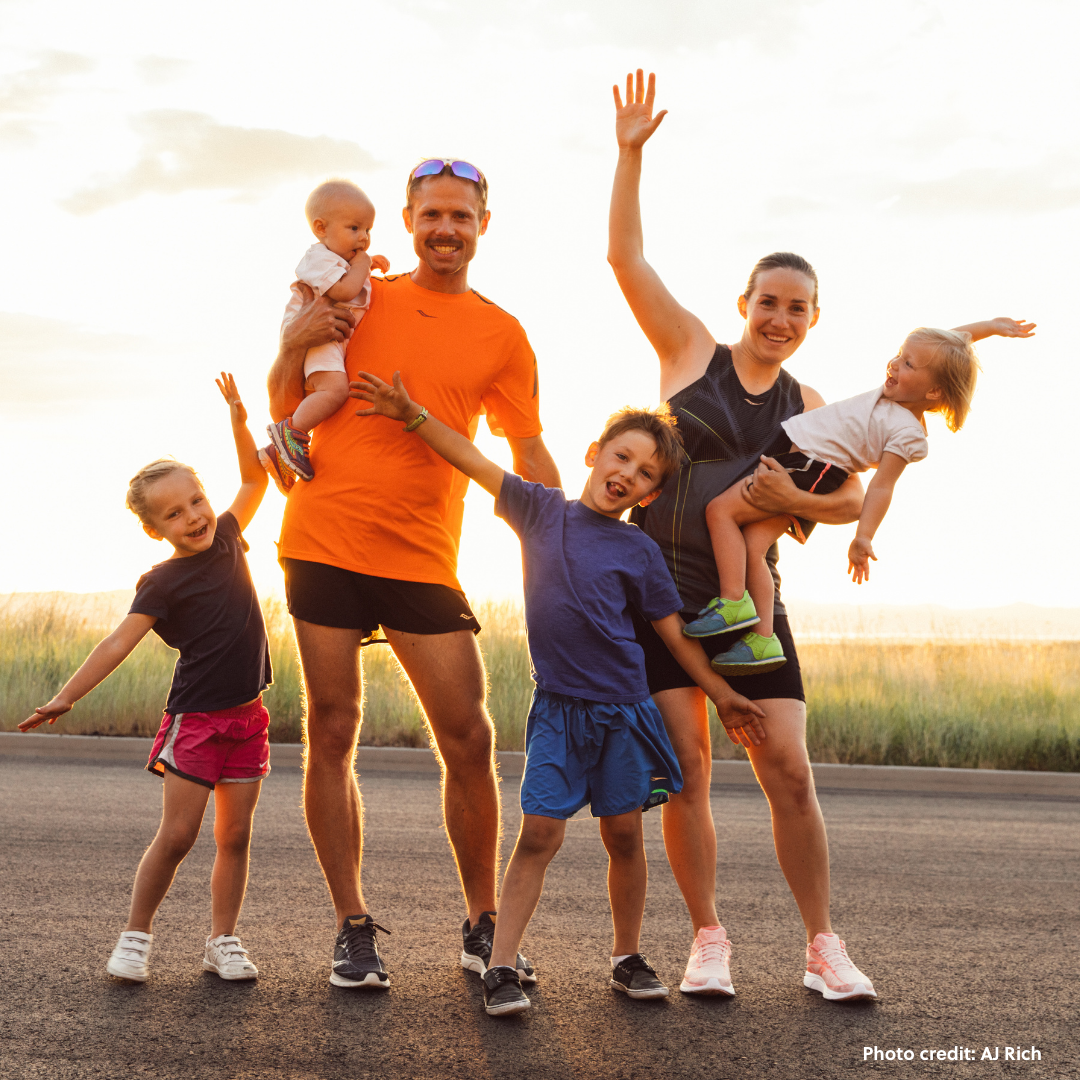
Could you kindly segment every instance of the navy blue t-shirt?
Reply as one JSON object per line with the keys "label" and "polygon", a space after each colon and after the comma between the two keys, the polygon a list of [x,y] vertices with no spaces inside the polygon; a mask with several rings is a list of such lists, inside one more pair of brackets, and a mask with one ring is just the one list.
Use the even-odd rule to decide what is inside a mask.
{"label": "navy blue t-shirt", "polygon": [[272,671],[263,616],[244,554],[248,546],[231,511],[219,516],[212,547],[191,556],[170,559],[158,564],[140,578],[130,612],[157,617],[153,630],[170,646],[179,651],[166,708],[167,713],[205,712],[231,708],[257,698],[272,682]]}
{"label": "navy blue t-shirt", "polygon": [[521,538],[524,573],[525,613],[534,680],[541,689],[575,697],[615,704],[642,702],[649,697],[642,647],[636,643],[630,610],[633,605],[650,622],[681,611],[683,605],[657,544],[635,526],[597,513],[575,500],[567,500],[563,491],[528,482],[506,472],[495,510]]}

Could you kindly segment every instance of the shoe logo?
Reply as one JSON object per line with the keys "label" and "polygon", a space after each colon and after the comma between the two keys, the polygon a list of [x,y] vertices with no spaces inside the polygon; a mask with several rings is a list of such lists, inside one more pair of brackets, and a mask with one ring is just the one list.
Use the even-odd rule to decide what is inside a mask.
{"label": "shoe logo", "polygon": [[430,315],[424,312],[420,309],[416,309],[418,313],[422,316],[426,318],[437,318],[437,316]]}
{"label": "shoe logo", "polygon": [[470,620],[474,617],[472,615],[461,613],[458,617],[463,620]]}

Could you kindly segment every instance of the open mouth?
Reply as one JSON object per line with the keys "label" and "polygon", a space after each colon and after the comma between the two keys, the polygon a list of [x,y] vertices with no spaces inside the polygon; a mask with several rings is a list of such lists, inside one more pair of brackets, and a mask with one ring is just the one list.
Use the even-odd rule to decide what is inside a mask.
{"label": "open mouth", "polygon": [[615,499],[621,499],[626,497],[626,489],[623,485],[610,481],[606,483],[606,491],[610,498]]}
{"label": "open mouth", "polygon": [[206,536],[208,529],[208,525],[204,525],[191,533],[186,534],[187,539],[192,540],[200,540]]}
{"label": "open mouth", "polygon": [[430,244],[431,249],[438,254],[446,256],[456,254],[460,249],[460,245],[444,244]]}
{"label": "open mouth", "polygon": [[775,344],[782,345],[788,343],[791,339],[785,336],[772,335],[764,332],[763,336],[767,340]]}

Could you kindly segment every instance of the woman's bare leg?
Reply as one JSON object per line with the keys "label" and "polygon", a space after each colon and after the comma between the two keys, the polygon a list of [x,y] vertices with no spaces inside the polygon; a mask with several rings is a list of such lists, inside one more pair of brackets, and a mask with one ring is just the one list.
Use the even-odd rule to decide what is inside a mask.
{"label": "woman's bare leg", "polygon": [[770,547],[786,530],[789,521],[786,517],[776,516],[747,525],[742,531],[746,553],[746,574],[747,586],[760,621],[752,630],[763,637],[770,637],[774,631],[773,610],[775,585],[765,557]]}
{"label": "woman's bare leg", "polygon": [[830,887],[828,843],[825,826],[816,795],[813,776],[805,743],[806,711],[804,702],[791,699],[766,699],[755,702],[767,713],[762,722],[768,736],[760,745],[746,747],[757,778],[770,804],[774,842],[778,861],[802,916],[810,943],[818,933],[832,933],[829,915]]}
{"label": "woman's bare leg", "polygon": [[664,805],[662,821],[666,852],[674,876],[689,910],[695,934],[703,926],[719,925],[716,909],[716,834],[710,803],[711,766],[711,747],[705,694],[695,686],[658,692],[652,697],[663,719],[683,775],[683,788]]}
{"label": "woman's bare leg", "polygon": [[253,815],[261,789],[261,780],[249,783],[219,783],[215,788],[215,819],[214,832],[217,850],[211,878],[212,920],[211,939],[223,935],[233,935],[245,895],[248,876],[249,854]]}

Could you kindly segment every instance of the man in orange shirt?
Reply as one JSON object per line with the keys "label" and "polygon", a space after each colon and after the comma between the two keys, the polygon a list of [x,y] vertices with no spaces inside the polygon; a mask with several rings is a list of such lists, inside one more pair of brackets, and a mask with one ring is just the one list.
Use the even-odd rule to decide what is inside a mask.
{"label": "man in orange shirt", "polygon": [[[351,764],[361,721],[362,680],[359,648],[381,628],[422,702],[444,765],[444,817],[468,907],[461,963],[483,975],[490,953],[494,924],[500,807],[494,768],[494,729],[485,708],[486,676],[476,639],[477,623],[455,576],[466,480],[420,440],[402,439],[399,426],[381,418],[357,420],[352,401],[314,430],[311,448],[315,480],[293,486],[283,519],[280,552],[305,680],[308,716],[304,801],[308,827],[335,905],[339,931],[330,981],[336,986],[385,988],[390,984],[375,943],[376,926],[364,902],[360,883],[362,803]],[[389,381],[397,370],[442,420],[471,439],[483,411],[492,430],[510,442],[516,472],[527,480],[560,487],[558,472],[541,438],[535,358],[519,322],[467,286],[468,265],[489,222],[486,179],[469,163],[431,159],[410,173],[403,217],[420,263],[411,274],[373,280],[370,310],[351,336],[346,356],[347,371],[368,370]],[[273,419],[290,415],[303,396],[303,361],[308,347],[349,337],[354,319],[323,297],[312,299],[284,330],[281,349],[268,378]],[[534,981],[531,965],[519,956],[522,977]]]}

